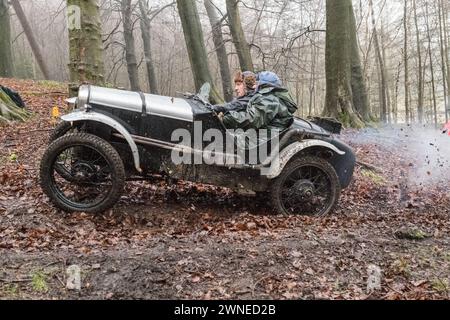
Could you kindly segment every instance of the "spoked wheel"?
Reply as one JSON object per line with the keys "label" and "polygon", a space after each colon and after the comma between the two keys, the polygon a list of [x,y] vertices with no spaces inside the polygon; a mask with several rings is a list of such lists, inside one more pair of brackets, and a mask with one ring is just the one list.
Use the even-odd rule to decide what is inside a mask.
{"label": "spoked wheel", "polygon": [[51,143],[61,137],[67,134],[77,133],[81,133],[82,132],[83,124],[81,123],[76,123],[72,124],[72,123],[65,121],[63,121],[57,124],[57,125],[50,135],[49,139],[49,143]]}
{"label": "spoked wheel", "polygon": [[56,206],[66,211],[80,211],[92,213],[102,212],[113,206],[119,200],[125,184],[125,172],[122,160],[116,150],[104,140],[96,136],[84,133],[66,134],[56,140],[49,146],[42,159],[40,171],[41,187]]}
{"label": "spoked wheel", "polygon": [[[59,138],[67,134],[82,133],[82,124],[72,124],[69,122],[63,121],[58,124],[55,128],[51,134],[49,138],[49,142],[50,144]],[[67,168],[63,165],[56,163],[55,169],[65,180],[71,181],[72,177],[71,173],[67,171]],[[77,154],[82,155],[83,153],[83,149],[79,147],[76,151]]]}
{"label": "spoked wheel", "polygon": [[271,188],[272,200],[274,207],[279,213],[286,214],[293,214],[313,216],[322,216],[327,214],[333,210],[338,201],[340,193],[340,185],[338,177],[334,169],[329,162],[321,158],[315,157],[305,157],[296,160],[287,165],[279,177],[274,182]]}

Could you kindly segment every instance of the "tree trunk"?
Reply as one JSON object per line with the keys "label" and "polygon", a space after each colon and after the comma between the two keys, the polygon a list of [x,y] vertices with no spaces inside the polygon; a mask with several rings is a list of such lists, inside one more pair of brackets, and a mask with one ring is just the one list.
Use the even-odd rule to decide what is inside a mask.
{"label": "tree trunk", "polygon": [[410,93],[409,86],[409,77],[408,54],[408,13],[407,15],[408,9],[408,1],[410,0],[405,0],[404,5],[404,46],[403,50],[404,56],[404,74],[405,80],[404,78],[405,92],[405,121],[408,125],[410,122],[411,117],[410,114],[409,97]]}
{"label": "tree trunk", "polygon": [[439,31],[440,55],[441,53],[441,67],[444,96],[445,114],[445,118],[446,124],[449,119],[447,109],[448,104],[450,96],[447,96],[447,88],[450,84],[447,81],[446,60],[446,56],[444,36],[444,31],[445,23],[443,11],[443,3],[439,0],[437,4],[438,8]]}
{"label": "tree trunk", "polygon": [[437,102],[436,95],[435,82],[434,69],[434,65],[432,51],[431,45],[432,43],[430,27],[429,22],[428,7],[428,3],[425,3],[426,11],[426,23],[428,42],[428,50],[430,63],[431,81],[432,88],[433,110],[435,127],[438,128]]}
{"label": "tree trunk", "polygon": [[204,0],[204,4],[206,9],[211,26],[213,39],[216,53],[220,69],[222,84],[224,95],[226,101],[231,101],[233,98],[233,92],[231,76],[230,70],[228,62],[228,57],[222,32],[222,23],[218,16],[215,8],[211,0]]}
{"label": "tree trunk", "polygon": [[[305,114],[305,107],[303,103],[304,92],[303,88],[303,84],[301,80],[301,73],[297,72],[295,76],[296,80],[296,101],[299,108],[296,114],[303,118]],[[297,63],[300,64],[301,62],[301,54],[302,54],[301,50],[297,49]]]}
{"label": "tree trunk", "polygon": [[420,32],[418,24],[418,20],[416,0],[413,0],[413,6],[416,35],[417,52],[418,60],[418,70],[419,74],[418,85],[418,107],[417,105],[418,117],[419,123],[423,123],[424,117],[424,112],[423,108],[424,100],[424,85],[422,69],[423,69],[422,64],[422,57],[420,39]]}
{"label": "tree trunk", "polygon": [[234,0],[226,0],[226,6],[228,15],[229,27],[231,32],[234,45],[239,59],[240,65],[242,71],[254,71],[254,67],[251,55],[250,47],[246,39],[242,26],[238,4],[238,1]]}
{"label": "tree trunk", "polygon": [[140,21],[142,39],[143,41],[144,52],[146,64],[149,87],[150,93],[155,94],[159,94],[158,86],[156,76],[155,69],[152,56],[151,43],[151,23],[150,19],[148,15],[148,8],[147,1],[143,0],[139,0],[139,4],[141,15],[141,23]]}
{"label": "tree trunk", "polygon": [[353,103],[354,107],[358,112],[364,121],[368,122],[372,120],[369,106],[367,90],[364,73],[360,57],[356,27],[356,21],[353,8],[352,6],[350,15],[351,21],[350,20],[351,51],[351,65],[352,69],[351,80]]}
{"label": "tree trunk", "polygon": [[309,104],[308,115],[311,116],[313,112],[313,105],[314,107],[313,99],[315,92],[315,82],[316,62],[316,48],[313,43],[313,41],[311,38],[311,72],[310,76],[309,93]]}
{"label": "tree trunk", "polygon": [[386,52],[385,37],[384,25],[382,21],[381,36],[381,42],[382,58],[384,62],[384,75],[383,75],[385,80],[386,103],[387,121],[390,125],[392,122],[392,100],[390,86],[390,76],[388,63],[388,59],[386,57]]}
{"label": "tree trunk", "polygon": [[19,0],[12,0],[11,3],[13,7],[22,26],[24,32],[28,40],[30,46],[37,62],[44,78],[47,80],[50,79],[50,75],[48,67],[42,54],[39,46],[33,33],[32,27],[30,26],[20,3]]}
{"label": "tree trunk", "polygon": [[211,94],[210,96],[211,102],[217,104],[224,101],[221,97],[212,80],[211,74],[209,69],[208,60],[206,49],[204,42],[203,33],[195,0],[177,0],[178,10],[182,25],[191,67],[197,92],[203,84],[207,82],[211,84]]}
{"label": "tree trunk", "polygon": [[25,121],[29,117],[29,113],[24,109],[18,107],[4,91],[0,88],[0,125],[8,123],[15,120],[21,121]]}
{"label": "tree trunk", "polygon": [[133,24],[131,16],[132,14],[132,7],[131,0],[121,0],[121,9],[123,25],[123,31],[125,43],[125,47],[127,67],[131,90],[134,91],[140,91],[139,77],[135,49],[135,42],[133,32]]}
{"label": "tree trunk", "polygon": [[380,97],[380,119],[382,123],[387,123],[387,98],[386,93],[387,87],[385,75],[386,75],[384,63],[382,53],[379,42],[378,32],[377,32],[374,12],[373,5],[373,1],[369,0],[369,6],[371,11],[372,25],[374,44],[377,60],[379,68],[379,75],[380,81],[379,85]]}
{"label": "tree trunk", "polygon": [[69,12],[69,19],[76,18],[78,7],[80,10],[81,18],[79,27],[70,23],[68,24],[69,32],[70,58],[69,68],[70,72],[70,80],[69,89],[71,97],[76,95],[80,84],[87,83],[100,85],[104,85],[104,74],[103,47],[101,35],[101,27],[99,10],[99,6],[97,0],[67,0]]}
{"label": "tree trunk", "polygon": [[352,57],[353,52],[352,47],[352,43],[356,37],[350,33],[357,29],[350,25],[355,21],[352,17],[352,4],[351,0],[342,0],[338,1],[332,0],[326,0],[327,29],[326,38],[326,80],[327,84],[326,97],[325,115],[337,118],[347,126],[358,127],[364,127],[364,122],[356,109],[353,101],[352,78],[352,61],[355,61]]}
{"label": "tree trunk", "polygon": [[394,125],[398,123],[398,102],[399,92],[400,76],[402,65],[402,61],[400,61],[398,65],[395,81],[395,86],[393,107],[392,109]]}
{"label": "tree trunk", "polygon": [[0,77],[13,77],[13,63],[11,47],[11,33],[10,18],[8,0],[0,0],[0,63]]}
{"label": "tree trunk", "polygon": [[[449,45],[448,40],[448,24],[447,26],[448,20],[448,10],[443,9],[442,13],[443,19],[444,41],[444,51],[446,59],[447,73],[447,95],[448,103],[446,107],[446,113],[448,118],[450,118],[450,61],[448,49]],[[442,0],[442,5],[443,7],[444,3]]]}

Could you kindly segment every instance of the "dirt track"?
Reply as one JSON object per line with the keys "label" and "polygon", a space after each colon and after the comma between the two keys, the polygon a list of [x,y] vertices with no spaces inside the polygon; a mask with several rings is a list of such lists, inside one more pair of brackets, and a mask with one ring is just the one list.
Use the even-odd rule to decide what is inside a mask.
{"label": "dirt track", "polygon": [[[184,183],[169,185],[163,181],[129,184],[127,194],[115,209],[100,216],[81,214],[66,215],[55,210],[43,195],[37,183],[37,165],[51,127],[48,107],[61,103],[65,96],[57,93],[65,89],[55,84],[5,80],[0,82],[21,91],[30,108],[36,115],[29,123],[0,128],[0,298],[10,299],[17,298],[83,298],[222,298],[341,299],[385,298],[390,299],[423,298],[450,298],[450,210],[449,181],[439,172],[436,180],[424,185],[411,185],[406,178],[425,159],[411,158],[408,151],[375,139],[372,131],[346,133],[343,138],[354,146],[359,159],[379,168],[381,172],[374,172],[358,167],[353,185],[344,192],[338,209],[333,215],[322,219],[276,216],[267,208],[267,204],[250,196],[241,196],[222,188]],[[74,263],[82,268],[82,289],[78,294],[65,289],[66,268]],[[373,263],[383,271],[382,288],[369,296],[366,292],[367,268]],[[411,138],[397,130],[401,144]],[[409,231],[416,240],[404,239]],[[427,175],[432,176],[434,170],[425,170]]]}

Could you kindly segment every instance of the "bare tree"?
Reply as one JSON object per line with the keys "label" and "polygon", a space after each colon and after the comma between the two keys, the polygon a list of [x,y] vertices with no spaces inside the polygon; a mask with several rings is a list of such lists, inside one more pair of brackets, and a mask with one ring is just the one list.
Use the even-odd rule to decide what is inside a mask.
{"label": "bare tree", "polygon": [[[446,117],[450,119],[450,57],[448,49],[449,47],[449,42],[448,44],[449,39],[448,34],[448,12],[449,8],[447,2],[447,7],[442,12],[443,37],[444,39],[444,48],[445,60],[447,68],[447,96]],[[444,1],[442,0],[441,2],[441,6],[444,7]]]}
{"label": "bare tree", "polygon": [[349,26],[350,30],[351,60],[351,76],[352,98],[353,103],[354,107],[365,122],[368,122],[372,120],[369,107],[366,84],[363,70],[361,62],[360,53],[357,34],[356,23],[355,15],[352,6],[350,6],[350,19]]}
{"label": "bare tree", "polygon": [[[103,45],[102,43],[100,19],[99,10],[99,6],[97,0],[67,0],[68,8],[79,8],[81,16],[80,23],[80,28],[69,25],[70,61],[69,66],[71,82],[69,88],[71,95],[75,95],[81,83],[104,84],[104,78]],[[69,15],[74,14],[72,11]]]}
{"label": "bare tree", "polygon": [[430,66],[431,79],[432,95],[433,107],[434,123],[437,129],[438,123],[437,106],[436,93],[435,80],[434,69],[434,65],[432,51],[432,44],[430,26],[429,17],[428,6],[428,2],[425,3],[426,11],[426,24],[428,43],[428,50]]}
{"label": "bare tree", "polygon": [[309,102],[308,115],[311,116],[313,115],[313,108],[315,104],[314,102],[316,87],[316,83],[315,79],[316,75],[316,64],[317,56],[316,58],[317,52],[315,46],[312,46],[311,55],[311,64],[310,81],[309,92],[310,94],[309,98]]}
{"label": "bare tree", "polygon": [[369,0],[369,4],[371,12],[372,22],[372,28],[373,32],[374,44],[375,49],[379,68],[379,74],[381,82],[379,86],[380,94],[380,118],[381,122],[386,123],[387,121],[387,96],[386,91],[387,93],[386,72],[382,52],[380,47],[378,31],[377,32],[376,24],[375,15],[373,7],[373,1]]}
{"label": "bare tree", "polygon": [[136,91],[140,91],[139,77],[137,61],[135,49],[135,41],[133,31],[133,26],[132,15],[133,9],[132,5],[131,0],[121,0],[121,10],[123,25],[123,32],[125,44],[126,59],[127,63],[127,67],[131,90]]}
{"label": "bare tree", "polygon": [[356,109],[353,101],[352,80],[352,59],[351,55],[354,53],[352,49],[352,41],[355,41],[356,37],[350,34],[355,31],[356,27],[350,26],[356,21],[352,18],[353,12],[351,0],[342,0],[338,1],[328,0],[326,2],[327,27],[326,42],[326,76],[327,80],[326,103],[324,114],[330,116],[338,118],[346,125],[354,127],[364,127],[364,122]]}
{"label": "bare tree", "polygon": [[448,100],[450,97],[447,96],[447,88],[450,84],[446,81],[448,80],[446,76],[447,72],[446,67],[446,53],[444,37],[445,36],[444,32],[445,24],[443,9],[443,4],[441,0],[437,2],[438,11],[439,31],[439,40],[440,48],[441,62],[442,82],[444,94],[445,118],[446,122],[448,121],[449,117],[447,108],[448,104]]}
{"label": "bare tree", "polygon": [[408,26],[408,1],[410,0],[405,0],[404,5],[404,16],[403,20],[404,28],[404,46],[403,50],[404,56],[404,74],[405,108],[405,117],[406,123],[410,123],[411,119],[410,112],[409,97],[410,93],[409,86],[409,68],[408,45],[408,31],[409,33]]}
{"label": "bare tree", "polygon": [[223,91],[226,102],[232,100],[233,96],[233,89],[231,83],[231,75],[228,61],[228,57],[222,32],[222,20],[218,17],[217,12],[212,0],[204,0],[204,3],[211,26],[214,45],[220,69],[222,84]]}
{"label": "bare tree", "polygon": [[10,18],[8,0],[0,0],[0,63],[0,77],[13,77],[13,63],[11,45],[11,33]]}
{"label": "bare tree", "polygon": [[418,64],[418,105],[417,103],[418,119],[419,123],[423,123],[424,119],[424,112],[423,108],[424,100],[424,90],[423,71],[422,55],[420,35],[419,24],[417,10],[417,5],[416,0],[413,0],[414,21],[415,25],[416,37],[417,52]]}
{"label": "bare tree", "polygon": [[32,29],[26,17],[19,0],[11,0],[11,3],[15,11],[24,31],[34,55],[37,62],[44,78],[46,79],[50,79],[50,76],[47,64],[43,56],[39,45],[37,42]]}
{"label": "bare tree", "polygon": [[394,124],[397,124],[398,122],[398,104],[399,92],[400,76],[402,65],[403,62],[401,60],[398,64],[395,80],[395,86],[392,111],[393,116],[393,120]]}
{"label": "bare tree", "polygon": [[147,73],[149,85],[150,93],[157,94],[159,93],[158,87],[158,83],[156,75],[152,52],[151,27],[151,20],[149,16],[149,9],[147,0],[138,0],[140,9],[141,17],[141,23],[140,21],[142,39],[143,41],[145,60],[147,69]]}
{"label": "bare tree", "polygon": [[242,26],[239,9],[238,2],[237,0],[226,0],[226,4],[228,16],[229,26],[232,35],[233,41],[239,60],[241,69],[244,71],[254,71],[254,67],[249,44],[246,39]]}
{"label": "bare tree", "polygon": [[386,84],[386,103],[387,121],[388,123],[392,123],[392,106],[390,82],[391,81],[390,77],[390,73],[389,60],[387,59],[386,50],[386,44],[387,40],[386,39],[385,26],[382,22],[381,27],[381,34],[380,41],[382,53],[382,58],[384,62],[384,66],[383,71],[384,69],[384,76],[383,74]]}
{"label": "bare tree", "polygon": [[[437,112],[442,105],[450,106],[450,81],[448,43],[449,37],[448,0],[413,0],[405,1],[373,0],[369,1],[352,1],[354,13],[346,15],[356,22],[351,23],[347,50],[351,60],[350,89],[352,105],[364,122],[375,121],[371,114],[381,115],[389,122],[391,116],[399,122],[408,121],[436,122],[428,116],[434,106],[429,51],[430,39]],[[300,106],[299,113],[317,115],[326,109],[326,70],[334,67],[321,63],[327,54],[325,25],[326,19],[325,1],[281,0],[229,0],[239,15],[238,23],[245,42],[243,48],[250,52],[253,65],[276,72],[290,90],[294,91]],[[131,0],[131,19],[134,36],[135,55],[141,90],[148,82],[149,92],[173,95],[181,91],[191,91],[196,82],[189,72],[191,59],[187,51],[182,25],[173,0]],[[67,35],[64,0],[36,1],[19,0],[53,79],[69,81],[69,66],[65,60],[69,53],[68,43],[57,40]],[[231,95],[231,71],[241,66],[241,60],[233,42],[236,38],[231,31],[236,24],[232,23],[234,15],[229,15],[227,1],[195,0],[196,5],[210,5],[204,13],[215,13],[216,27],[209,28],[211,14],[200,19],[208,31],[208,39],[202,39],[207,52],[211,81],[217,84],[228,100]],[[94,1],[66,1],[81,8],[87,3],[98,2],[104,43],[97,42],[100,51],[104,45],[105,78],[115,86],[128,87],[130,82],[128,72],[120,0],[98,0]],[[17,15],[11,17],[11,43],[13,62],[0,61],[10,69],[14,63],[16,77],[41,77],[37,61]],[[80,69],[75,71],[85,79],[79,82],[103,83],[88,77],[90,67],[77,59]],[[84,48],[86,44],[77,40],[70,47],[85,59],[92,54]],[[426,28],[425,5],[428,1],[430,38]],[[103,71],[91,72],[92,77],[103,77]],[[2,40],[6,38],[6,27],[2,27]],[[438,113],[438,122],[444,121],[444,116]],[[0,47],[3,56],[7,46]],[[198,63],[205,64],[205,56]],[[73,9],[69,7],[69,18]],[[11,5],[10,13],[15,13]]]}
{"label": "bare tree", "polygon": [[206,82],[211,83],[211,101],[214,103],[220,103],[223,101],[214,84],[210,73],[206,50],[202,30],[195,0],[177,0],[178,12],[182,23],[185,40],[195,84],[197,91]]}

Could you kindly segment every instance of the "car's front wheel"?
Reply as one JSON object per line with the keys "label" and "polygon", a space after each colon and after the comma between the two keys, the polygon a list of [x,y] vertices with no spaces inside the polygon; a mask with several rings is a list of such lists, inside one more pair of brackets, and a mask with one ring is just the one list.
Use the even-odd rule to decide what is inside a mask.
{"label": "car's front wheel", "polygon": [[[94,135],[83,133],[75,133],[62,136],[50,144],[41,161],[40,172],[40,182],[43,190],[56,206],[65,211],[73,212],[75,211],[93,213],[101,212],[110,208],[120,199],[125,183],[125,172],[123,163],[117,151],[106,141]],[[82,155],[78,150],[83,150]],[[64,174],[61,174],[63,168]]]}
{"label": "car's front wheel", "polygon": [[81,132],[82,124],[78,123],[73,124],[69,122],[65,121],[59,122],[52,132],[49,137],[49,143],[51,143],[66,134],[73,133],[77,133]]}
{"label": "car's front wheel", "polygon": [[273,205],[276,211],[282,214],[290,214],[316,216],[322,216],[331,212],[336,205],[339,199],[341,189],[338,177],[332,165],[322,158],[311,156],[307,156],[301,158],[295,159],[286,166],[279,177],[275,179],[271,186],[271,196]]}
{"label": "car's front wheel", "polygon": [[[51,134],[49,138],[49,144],[50,144],[59,138],[67,134],[79,133],[83,132],[81,131],[82,125],[78,124],[71,124],[70,122],[62,121],[55,128]],[[65,167],[57,164],[54,169],[65,179],[69,181],[70,181],[71,177],[71,173],[67,172]],[[78,151],[82,155],[83,151],[80,147]]]}

